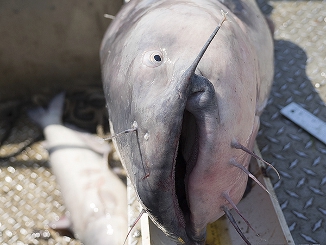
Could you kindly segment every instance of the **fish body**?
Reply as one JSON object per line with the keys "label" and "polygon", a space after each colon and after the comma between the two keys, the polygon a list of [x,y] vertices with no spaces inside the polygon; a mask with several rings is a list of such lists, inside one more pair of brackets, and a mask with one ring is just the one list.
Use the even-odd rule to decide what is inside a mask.
{"label": "fish body", "polygon": [[[134,126],[135,130],[115,138],[114,142],[143,207],[155,224],[176,241],[187,244],[204,244],[207,224],[215,221],[224,214],[222,207],[233,208],[225,197],[226,195],[236,204],[240,201],[246,186],[247,174],[230,163],[235,161],[247,168],[250,160],[250,155],[234,147],[238,142],[251,150],[259,127],[259,117],[266,104],[273,77],[273,39],[266,20],[253,0],[244,1],[240,0],[132,0],[123,7],[105,34],[101,47],[101,57],[103,84],[112,132],[119,133]],[[225,21],[193,72],[188,71],[190,67],[210,35],[223,18],[221,10],[228,13]]]}
{"label": "fish body", "polygon": [[[33,109],[29,114],[43,129],[50,157],[50,163],[51,169],[55,176],[60,188],[65,205],[69,213],[69,217],[74,235],[86,245],[90,244],[105,245],[119,245],[123,243],[128,230],[127,219],[127,200],[126,187],[122,182],[113,172],[109,170],[107,161],[103,157],[108,154],[110,150],[109,145],[94,136],[86,133],[81,133],[65,126],[61,123],[62,108],[64,100],[64,94],[58,94],[51,102],[47,110],[41,108]],[[69,228],[59,226],[64,222],[60,221],[53,228]]]}

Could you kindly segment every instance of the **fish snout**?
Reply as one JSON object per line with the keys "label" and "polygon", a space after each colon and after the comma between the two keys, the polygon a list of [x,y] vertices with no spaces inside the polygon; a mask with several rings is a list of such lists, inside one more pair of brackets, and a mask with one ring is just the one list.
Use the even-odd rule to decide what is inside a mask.
{"label": "fish snout", "polygon": [[215,89],[212,83],[205,77],[200,75],[195,74],[190,78],[190,82],[189,95],[186,104],[186,108],[189,112],[193,113],[197,120],[203,119],[204,114],[215,114],[217,106],[217,99]]}

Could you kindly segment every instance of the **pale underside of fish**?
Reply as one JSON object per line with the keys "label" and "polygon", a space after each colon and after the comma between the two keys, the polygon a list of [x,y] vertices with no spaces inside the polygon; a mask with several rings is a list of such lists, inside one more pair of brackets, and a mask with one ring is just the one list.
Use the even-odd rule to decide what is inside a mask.
{"label": "pale underside of fish", "polygon": [[29,113],[30,117],[40,125],[43,129],[50,158],[50,167],[55,176],[60,188],[65,206],[68,211],[69,223],[67,219],[62,219],[57,222],[51,223],[51,227],[55,229],[60,229],[71,228],[75,236],[79,239],[86,245],[122,245],[128,231],[127,218],[127,200],[126,187],[123,183],[108,167],[107,156],[111,149],[108,144],[101,139],[86,132],[79,132],[63,125],[61,120],[64,95],[62,92],[53,99],[47,109],[41,108],[32,109]]}

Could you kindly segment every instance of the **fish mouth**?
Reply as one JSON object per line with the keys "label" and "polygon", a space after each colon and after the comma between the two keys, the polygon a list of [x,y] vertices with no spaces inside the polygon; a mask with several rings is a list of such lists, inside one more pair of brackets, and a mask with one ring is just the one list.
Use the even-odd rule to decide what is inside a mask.
{"label": "fish mouth", "polygon": [[[189,239],[200,244],[205,241],[206,233],[206,229],[197,229],[192,220],[191,219],[191,206],[189,200],[191,194],[188,189],[189,177],[197,164],[202,164],[202,160],[198,160],[200,155],[202,159],[207,159],[209,154],[212,153],[210,149],[214,149],[214,136],[217,130],[217,126],[219,122],[219,117],[217,99],[214,87],[208,79],[201,75],[193,74],[189,80],[189,85],[188,95],[182,117],[181,128],[178,144],[176,158],[174,164],[174,168],[175,194],[179,205],[178,206],[184,220],[186,233]],[[215,132],[213,135],[208,132]]]}
{"label": "fish mouth", "polygon": [[181,134],[179,138],[179,146],[177,150],[177,156],[174,164],[175,174],[175,188],[176,196],[179,206],[181,212],[184,219],[186,232],[189,238],[193,241],[192,227],[190,218],[191,212],[189,201],[189,197],[188,186],[189,176],[196,164],[199,152],[199,134],[198,125],[195,117],[192,113],[185,109],[183,116]]}
{"label": "fish mouth", "polygon": [[[198,158],[210,154],[209,144],[214,145],[211,141],[217,130],[218,116],[217,96],[213,85],[206,77],[192,73],[181,78],[180,86],[168,97],[162,96],[163,100],[152,105],[140,104],[144,107],[133,121],[137,122],[137,130],[127,135],[116,138],[115,142],[129,177],[136,190],[140,203],[151,219],[164,233],[178,243],[185,244],[203,244],[206,236],[206,226],[194,224],[192,218],[194,210],[192,210],[191,203],[197,202],[196,198],[189,191],[190,175],[203,160]],[[115,124],[119,126],[120,120],[111,117],[116,120]]]}

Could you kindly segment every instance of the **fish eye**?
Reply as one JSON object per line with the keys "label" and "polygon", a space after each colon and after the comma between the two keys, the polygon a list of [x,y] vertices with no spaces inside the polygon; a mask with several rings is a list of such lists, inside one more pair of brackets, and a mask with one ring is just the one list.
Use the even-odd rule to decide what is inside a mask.
{"label": "fish eye", "polygon": [[162,59],[160,55],[159,54],[155,54],[153,57],[155,61],[160,62]]}
{"label": "fish eye", "polygon": [[148,51],[144,53],[143,58],[143,64],[149,67],[157,67],[163,63],[163,53],[160,51]]}

